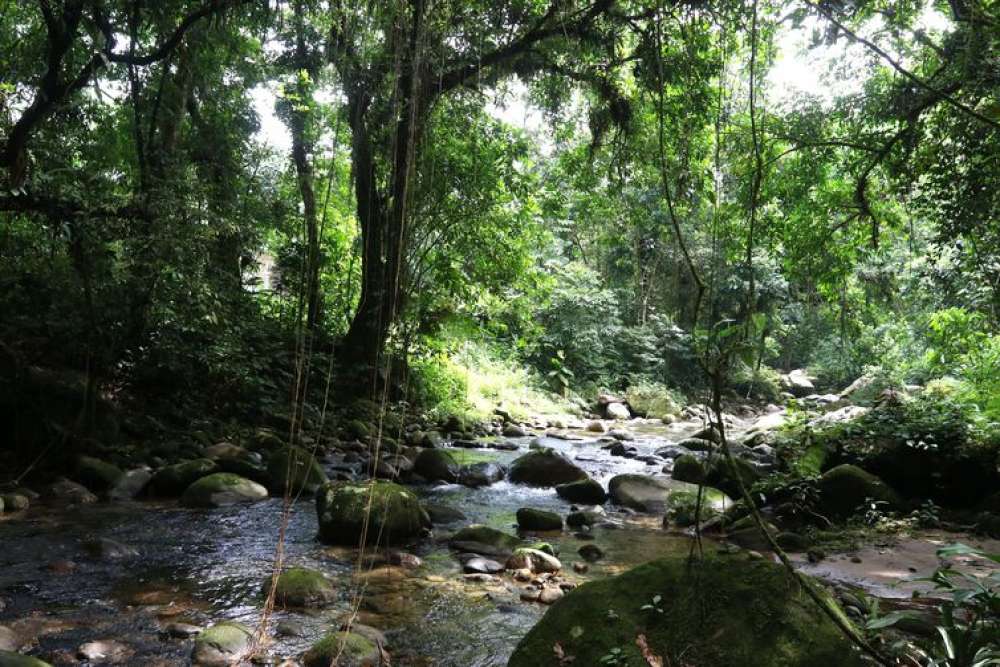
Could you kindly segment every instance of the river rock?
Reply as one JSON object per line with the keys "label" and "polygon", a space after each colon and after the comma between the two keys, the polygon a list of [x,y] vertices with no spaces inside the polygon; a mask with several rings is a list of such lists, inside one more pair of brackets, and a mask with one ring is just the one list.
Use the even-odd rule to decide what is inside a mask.
{"label": "river rock", "polygon": [[635,436],[631,432],[621,429],[614,429],[608,432],[608,436],[621,441],[635,441]]}
{"label": "river rock", "polygon": [[721,442],[721,436],[717,427],[713,424],[698,431],[690,436],[692,438],[702,440],[706,440],[714,444],[717,444]]}
{"label": "river rock", "polygon": [[[393,482],[375,480],[367,482],[329,482],[317,496],[317,511],[319,519],[319,537],[322,542],[356,547],[364,532],[365,544],[400,545],[421,537],[431,525],[430,519],[413,492]],[[370,514],[367,523],[367,532],[365,517],[370,505]]]}
{"label": "river rock", "polygon": [[215,473],[198,480],[186,489],[181,498],[181,504],[187,507],[202,508],[213,508],[236,504],[255,502],[267,498],[268,493],[265,487],[252,481],[231,473]]}
{"label": "river rock", "polygon": [[0,667],[52,667],[50,664],[39,659],[11,651],[0,650]]}
{"label": "river rock", "polygon": [[328,482],[327,475],[312,452],[298,447],[286,447],[272,455],[269,461],[267,469],[271,482],[270,488],[277,495],[283,495],[287,489],[293,494],[313,495]]}
{"label": "river rock", "polygon": [[618,402],[610,402],[604,407],[606,419],[617,420],[627,420],[631,419],[631,414],[628,408],[625,404]]}
{"label": "river rock", "polygon": [[48,487],[48,492],[45,497],[48,502],[55,505],[62,506],[96,503],[99,498],[82,485],[64,478],[61,478]]}
{"label": "river rock", "polygon": [[432,523],[436,525],[450,524],[466,520],[467,516],[461,511],[452,507],[438,503],[424,503],[424,507]]}
{"label": "river rock", "polygon": [[672,476],[674,480],[696,484],[700,484],[704,482],[706,476],[706,472],[704,466],[700,460],[693,455],[689,454],[685,454],[675,459],[673,463]]}
{"label": "river rock", "polygon": [[74,475],[75,479],[96,493],[105,493],[122,477],[123,473],[121,469],[114,465],[90,456],[81,456],[78,460]]}
{"label": "river rock", "polygon": [[243,624],[231,621],[225,621],[216,624],[204,630],[197,636],[192,653],[192,663],[204,667],[227,667],[237,662],[249,648],[253,637],[253,631]]}
{"label": "river rock", "polygon": [[527,431],[522,426],[515,424],[507,424],[502,431],[502,435],[505,437],[525,437],[529,435]]}
{"label": "river rock", "polygon": [[452,453],[444,449],[422,449],[414,461],[414,472],[429,481],[440,481],[451,483],[458,481],[460,466]]}
{"label": "river rock", "polygon": [[302,657],[302,664],[306,667],[328,667],[335,664],[339,667],[378,667],[383,664],[382,650],[372,641],[359,633],[338,631],[327,634],[312,646]]}
{"label": "river rock", "polygon": [[587,479],[587,474],[566,457],[551,449],[544,448],[531,451],[517,458],[511,465],[509,473],[509,478],[511,482],[524,484],[532,486],[549,487],[580,480]]}
{"label": "river rock", "polygon": [[701,438],[695,438],[691,437],[680,441],[677,446],[685,449],[686,450],[700,452],[709,452],[715,449],[715,443],[709,440]]}
{"label": "river rock", "polygon": [[503,571],[505,566],[494,560],[489,559],[479,556],[477,556],[468,560],[463,563],[463,572],[473,574],[495,574]]}
{"label": "river rock", "polygon": [[77,659],[92,664],[120,664],[126,661],[134,654],[134,650],[124,643],[114,640],[97,640],[84,643],[77,650]]}
{"label": "river rock", "polygon": [[634,474],[622,474],[612,478],[609,483],[609,495],[615,504],[643,512],[658,513],[665,511],[672,487],[668,482],[660,479]]}
{"label": "river rock", "polygon": [[175,464],[161,468],[152,477],[147,488],[150,493],[156,496],[167,497],[179,496],[190,486],[199,479],[219,471],[216,463],[208,459],[196,459]]}
{"label": "river rock", "polygon": [[553,512],[532,508],[521,508],[516,511],[516,516],[519,529],[526,531],[561,531],[563,527],[563,521],[561,516]]}
{"label": "river rock", "polygon": [[819,480],[820,500],[820,513],[832,519],[844,519],[854,514],[868,498],[886,503],[884,510],[898,510],[902,508],[902,500],[896,492],[878,477],[850,464],[843,464],[826,471]]}
{"label": "river rock", "polygon": [[585,429],[589,432],[597,433],[602,434],[607,431],[606,425],[602,421],[596,420],[592,420],[587,423]]}
{"label": "river rock", "polygon": [[781,383],[785,389],[797,397],[803,397],[815,392],[815,386],[812,379],[804,369],[796,369],[785,375],[781,375]]}
{"label": "river rock", "polygon": [[478,554],[502,557],[509,555],[522,543],[517,537],[496,529],[484,525],[474,524],[457,531],[450,539],[449,545],[453,548]]}
{"label": "river rock", "polygon": [[126,471],[112,486],[108,491],[108,497],[112,500],[120,501],[133,500],[141,494],[149,483],[153,476],[152,472],[147,468],[138,468],[132,470]]}
{"label": "river rock", "polygon": [[505,565],[507,570],[518,570],[527,569],[534,573],[549,573],[558,572],[562,567],[561,562],[554,556],[538,549],[530,548],[517,548],[508,559]]}
{"label": "river rock", "polygon": [[577,511],[569,514],[566,519],[566,524],[571,528],[580,528],[584,526],[591,526],[595,524],[603,518],[601,514],[591,511]]}
{"label": "river rock", "polygon": [[0,496],[0,502],[2,502],[2,511],[7,512],[24,511],[30,506],[30,501],[28,497],[19,493],[9,493]]}
{"label": "river rock", "polygon": [[[282,607],[321,607],[336,600],[336,592],[333,584],[322,572],[304,567],[291,567],[280,573],[275,589],[275,602]],[[268,577],[263,585],[265,595],[270,591],[272,578]]]}
{"label": "river rock", "polygon": [[558,496],[569,502],[590,505],[601,505],[606,501],[607,495],[602,485],[594,479],[587,477],[588,478],[556,486],[556,492]]}
{"label": "river rock", "polygon": [[[550,609],[519,643],[508,663],[509,667],[536,667],[542,663],[539,656],[550,656],[556,642],[566,656],[575,656],[574,665],[598,665],[615,648],[623,665],[650,665],[636,641],[637,628],[641,628],[651,656],[683,656],[683,663],[705,667],[815,667],[819,666],[858,667],[865,664],[859,654],[800,587],[791,585],[784,568],[764,560],[747,560],[743,554],[690,560],[683,556],[665,558],[642,565],[616,577],[595,580],[578,587]],[[652,613],[641,608],[656,594],[662,597],[665,613]],[[614,612],[615,622],[609,622],[609,613]]]}
{"label": "river rock", "polygon": [[556,586],[544,586],[540,592],[538,598],[539,603],[547,605],[551,605],[564,596],[564,593],[562,589]]}
{"label": "river rock", "polygon": [[585,544],[578,549],[578,554],[585,560],[589,562],[595,562],[604,557],[604,552],[601,548],[594,544]]}
{"label": "river rock", "polygon": [[495,483],[503,480],[506,474],[506,470],[504,466],[498,463],[489,461],[484,461],[461,467],[458,477],[458,483],[471,488],[478,488],[491,485]]}
{"label": "river rock", "polygon": [[185,639],[193,637],[201,633],[203,629],[196,625],[179,622],[173,622],[165,625],[163,632],[169,637]]}
{"label": "river rock", "polygon": [[11,629],[6,626],[0,625],[0,651],[16,651],[19,647],[19,642],[15,633]]}
{"label": "river rock", "polygon": [[84,549],[91,558],[107,561],[127,560],[140,556],[139,551],[135,548],[112,539],[104,537],[100,537],[86,540],[83,544]]}

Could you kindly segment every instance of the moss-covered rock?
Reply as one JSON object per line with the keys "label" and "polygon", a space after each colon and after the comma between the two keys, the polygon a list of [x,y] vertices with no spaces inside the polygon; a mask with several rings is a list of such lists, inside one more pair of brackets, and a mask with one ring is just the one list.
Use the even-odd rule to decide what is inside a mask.
{"label": "moss-covered rock", "polygon": [[474,524],[461,529],[454,534],[449,543],[454,548],[475,553],[497,556],[506,556],[510,554],[521,545],[521,541],[515,536],[484,525]]}
{"label": "moss-covered rock", "polygon": [[519,529],[526,531],[561,531],[563,527],[563,521],[561,516],[556,513],[533,508],[521,508],[516,511],[516,516]]}
{"label": "moss-covered rock", "polygon": [[673,487],[668,481],[639,474],[622,474],[612,478],[609,483],[609,494],[613,502],[619,505],[643,512],[662,512],[666,509],[669,496]]}
{"label": "moss-covered rock", "polygon": [[556,491],[559,496],[569,502],[592,505],[599,505],[604,503],[607,498],[606,492],[601,484],[595,480],[588,477],[588,478],[556,486]]}
{"label": "moss-covered rock", "polygon": [[374,642],[358,633],[338,631],[329,633],[324,636],[309,649],[302,657],[304,667],[328,667],[335,664],[339,667],[377,667],[383,663],[380,649]]}
{"label": "moss-covered rock", "polygon": [[218,470],[216,463],[208,459],[196,459],[163,467],[154,474],[147,488],[152,495],[163,497],[171,497],[178,496],[199,479],[214,473]]}
{"label": "moss-covered rock", "polygon": [[181,504],[188,507],[203,508],[212,508],[235,504],[255,502],[267,498],[268,494],[267,489],[261,485],[232,473],[220,472],[211,474],[196,481],[185,490],[181,498]]}
{"label": "moss-covered rock", "polygon": [[367,440],[371,434],[371,426],[366,422],[359,419],[351,419],[345,425],[344,430],[346,435],[350,438],[361,440]]}
{"label": "moss-covered rock", "polygon": [[123,471],[115,465],[90,456],[82,456],[78,458],[74,479],[82,484],[92,491],[99,493],[105,493],[122,477]]}
{"label": "moss-covered rock", "polygon": [[[282,607],[318,607],[326,605],[336,599],[336,592],[332,583],[322,572],[302,567],[292,567],[285,570],[279,575],[275,590],[275,603]],[[271,577],[264,582],[264,591],[265,595],[269,592],[271,584]]]}
{"label": "moss-covered rock", "polygon": [[691,454],[684,454],[675,459],[671,475],[674,480],[697,484],[705,482],[706,472],[705,467],[699,459]]}
{"label": "moss-covered rock", "polygon": [[240,623],[229,621],[224,621],[211,626],[200,633],[196,638],[192,653],[192,663],[204,667],[227,667],[235,663],[249,648],[254,634],[250,628]]}
{"label": "moss-covered rock", "polygon": [[460,465],[452,453],[443,449],[424,449],[415,457],[413,470],[417,474],[430,481],[441,481],[453,483],[458,480]]}
{"label": "moss-covered rock", "polygon": [[354,546],[359,544],[363,535],[366,544],[398,545],[410,542],[421,536],[430,525],[430,521],[415,495],[407,489],[392,482],[377,480],[368,482],[339,482],[327,484],[317,496],[317,509],[319,520],[319,537],[324,543]]}
{"label": "moss-covered rock", "polygon": [[26,510],[30,505],[30,501],[27,496],[17,493],[10,493],[0,496],[3,506],[3,511],[8,512],[12,512]]}
{"label": "moss-covered rock", "polygon": [[50,663],[48,663],[36,658],[11,651],[6,651],[0,650],[0,667],[51,667]]}
{"label": "moss-covered rock", "polygon": [[284,448],[273,455],[268,463],[268,473],[271,480],[271,489],[274,493],[283,495],[288,488],[295,495],[302,493],[308,495],[313,495],[328,482],[328,477],[313,454],[301,448],[292,446]]}
{"label": "moss-covered rock", "polygon": [[[723,492],[732,497],[740,497],[739,487],[736,476],[737,473],[748,491],[752,485],[762,477],[759,470],[746,460],[733,456],[731,465],[725,457],[718,457],[707,472],[704,483]],[[737,471],[734,475],[734,466]]]}
{"label": "moss-covered rock", "polygon": [[[555,604],[518,646],[508,663],[509,667],[555,667],[561,663],[551,648],[558,642],[566,656],[574,656],[573,665],[598,665],[614,649],[620,652],[622,665],[647,665],[635,640],[644,635],[650,651],[663,659],[664,664],[688,664],[703,667],[825,667],[832,665],[855,667],[864,664],[851,645],[780,566],[759,559],[750,561],[737,555],[690,562],[683,556],[653,561],[618,576],[583,584]],[[641,608],[655,596],[660,596],[659,612]]]}
{"label": "moss-covered rock", "polygon": [[542,487],[550,487],[581,480],[587,479],[587,474],[566,457],[551,449],[544,448],[530,451],[515,460],[511,465],[509,473],[510,482]]}
{"label": "moss-covered rock", "polygon": [[898,510],[902,508],[902,500],[896,492],[879,478],[854,465],[843,464],[826,471],[819,480],[820,498],[820,513],[832,519],[843,519],[852,515],[869,499],[885,503],[885,510]]}

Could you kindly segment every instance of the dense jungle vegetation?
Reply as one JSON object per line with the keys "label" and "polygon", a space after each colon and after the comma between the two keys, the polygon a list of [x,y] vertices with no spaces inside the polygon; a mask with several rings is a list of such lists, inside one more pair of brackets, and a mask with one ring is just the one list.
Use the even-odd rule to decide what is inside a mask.
{"label": "dense jungle vegetation", "polygon": [[[409,545],[443,520],[434,481],[476,490],[452,503],[473,517],[449,540],[473,586],[527,570],[530,602],[549,604],[580,582],[558,578],[560,538],[527,549],[513,536],[482,533],[517,525],[523,534],[564,529],[558,502],[577,504],[572,531],[647,514],[665,523],[630,552],[613,541],[586,543],[620,566],[654,560],[666,531],[707,555],[702,536],[777,555],[791,575],[722,550],[679,574],[668,559],[581,587],[537,624],[507,626],[487,658],[458,651],[475,639],[427,639],[375,604],[376,634],[313,628],[277,648],[307,664],[388,664],[387,644],[400,664],[759,665],[1000,665],[1000,574],[952,570],[948,558],[987,565],[1000,535],[1000,7],[995,0],[461,0],[0,0],[0,492],[2,542],[23,545],[0,557],[0,618],[18,639],[0,643],[0,667],[74,652],[79,637],[17,626],[45,600],[74,607],[68,590],[35,599],[16,566],[51,548],[16,530],[37,504],[86,505],[91,499],[174,498],[197,508],[316,494],[317,512],[291,502],[271,507],[293,534],[292,557],[269,543],[256,562],[275,562],[258,635],[233,608],[189,611],[194,625],[215,624],[193,646],[198,664],[229,664],[262,647],[275,599],[328,603],[354,589],[299,550],[297,514],[309,514],[321,542],[364,547]],[[834,574],[810,584],[802,568],[881,540],[914,540],[928,529],[942,552],[926,573],[949,598],[917,609],[930,633],[914,630],[914,609],[880,606],[878,592],[833,590]],[[133,645],[116,653],[121,664],[173,664],[179,650]],[[724,651],[690,620],[713,610],[732,616]],[[190,524],[164,524],[171,545],[220,519],[208,514]],[[732,591],[734,600],[691,603],[691,586]],[[138,556],[104,535],[96,550],[116,562]],[[508,490],[506,483],[558,489],[545,499]],[[386,561],[405,570],[412,554],[393,551]],[[583,437],[595,453],[559,449]],[[272,524],[245,514],[239,531]],[[801,592],[781,587],[793,575]]]}

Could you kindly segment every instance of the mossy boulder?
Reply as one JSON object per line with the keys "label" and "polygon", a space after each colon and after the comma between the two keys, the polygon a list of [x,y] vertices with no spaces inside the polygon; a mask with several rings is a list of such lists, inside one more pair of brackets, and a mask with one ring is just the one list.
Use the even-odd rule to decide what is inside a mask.
{"label": "mossy boulder", "polygon": [[739,486],[736,475],[738,474],[745,487],[749,490],[762,476],[759,470],[746,460],[733,456],[731,465],[725,457],[718,457],[707,472],[704,482],[707,485],[722,491],[731,497],[740,497]]}
{"label": "mossy boulder", "polygon": [[50,663],[48,663],[36,658],[11,651],[0,650],[0,667],[51,667]]}
{"label": "mossy boulder", "polygon": [[[663,664],[688,664],[703,667],[822,667],[858,667],[865,664],[855,650],[782,567],[760,559],[748,560],[739,554],[692,561],[680,556],[653,561],[615,577],[585,583],[557,602],[519,644],[509,662],[508,667],[555,667],[561,663],[551,648],[558,643],[565,656],[574,656],[573,665],[598,665],[614,649],[620,652],[621,665],[647,665],[636,639],[644,636],[650,653],[663,659]],[[642,608],[658,595],[661,613]]]}
{"label": "mossy boulder", "polygon": [[541,487],[550,487],[586,479],[587,475],[584,471],[563,455],[551,449],[543,448],[530,451],[516,459],[511,465],[508,477],[511,482]]}
{"label": "mossy boulder", "polygon": [[307,651],[302,657],[302,662],[305,667],[328,667],[335,664],[339,667],[377,667],[383,663],[380,647],[370,639],[363,636],[359,633],[338,631],[326,634]]}
{"label": "mossy boulder", "polygon": [[192,653],[192,664],[204,667],[227,667],[235,663],[249,649],[253,635],[253,631],[243,624],[231,621],[224,621],[211,626],[200,633],[196,638]]}
{"label": "mossy boulder", "polygon": [[214,473],[218,471],[217,463],[208,459],[195,459],[163,467],[154,474],[147,488],[150,493],[155,496],[166,497],[178,496],[199,479]]}
{"label": "mossy boulder", "polygon": [[609,495],[615,504],[642,512],[663,512],[666,508],[671,491],[674,487],[666,480],[635,474],[622,474],[612,478],[609,483]]}
{"label": "mossy boulder", "polygon": [[16,493],[9,493],[0,496],[0,501],[2,501],[2,511],[11,512],[26,510],[30,505],[30,501],[28,497],[22,494]]}
{"label": "mossy boulder", "polygon": [[370,424],[359,419],[351,419],[345,425],[344,430],[346,435],[350,438],[361,440],[367,440],[371,434],[371,428]]}
{"label": "mossy boulder", "polygon": [[852,515],[869,499],[885,503],[884,510],[898,510],[902,508],[903,502],[897,493],[878,477],[856,466],[849,464],[843,464],[826,471],[819,480],[820,499],[819,512],[832,519],[843,519]]}
{"label": "mossy boulder", "polygon": [[452,483],[457,482],[461,467],[452,452],[442,449],[424,449],[415,457],[413,471],[429,481],[441,481]]}
{"label": "mossy boulder", "polygon": [[673,480],[697,484],[704,483],[707,474],[704,465],[698,458],[691,454],[685,454],[675,458],[671,474]]}
{"label": "mossy boulder", "polygon": [[556,513],[533,508],[519,508],[516,513],[517,524],[520,530],[529,531],[561,531],[563,527],[563,521],[561,516]]}
{"label": "mossy boulder", "polygon": [[353,546],[359,545],[363,535],[365,544],[399,545],[410,542],[421,536],[430,525],[429,518],[414,493],[399,485],[388,481],[374,480],[367,482],[337,482],[327,484],[317,496],[317,509],[319,520],[319,539],[325,543]]}
{"label": "mossy boulder", "polygon": [[90,456],[81,456],[78,460],[74,475],[74,479],[82,484],[92,491],[99,493],[106,493],[124,474],[120,468],[112,464]]}
{"label": "mossy boulder", "polygon": [[212,508],[235,504],[255,502],[267,498],[268,493],[265,487],[253,481],[232,473],[219,472],[203,477],[196,481],[185,490],[181,498],[181,504],[188,507],[201,508]]}
{"label": "mossy boulder", "polygon": [[[322,572],[302,567],[292,567],[285,570],[279,575],[275,590],[275,602],[282,607],[320,607],[336,600],[336,592],[332,583]],[[265,595],[269,592],[272,579],[268,578],[264,583],[264,591]]]}
{"label": "mossy boulder", "polygon": [[271,489],[276,494],[284,494],[288,488],[294,496],[302,493],[308,495],[313,495],[328,482],[328,477],[313,454],[301,448],[292,446],[284,448],[272,456],[268,465],[268,471],[271,482]]}
{"label": "mossy boulder", "polygon": [[474,524],[458,530],[449,541],[450,547],[464,551],[493,556],[508,556],[521,545],[521,541],[515,536],[485,525]]}
{"label": "mossy boulder", "polygon": [[607,498],[607,494],[602,485],[594,479],[588,478],[556,486],[556,492],[558,496],[569,502],[591,505],[599,505],[604,503]]}

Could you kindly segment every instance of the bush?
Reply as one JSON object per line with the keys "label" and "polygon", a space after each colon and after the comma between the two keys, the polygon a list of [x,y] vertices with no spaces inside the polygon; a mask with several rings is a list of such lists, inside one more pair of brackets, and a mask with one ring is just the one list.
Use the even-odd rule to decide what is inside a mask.
{"label": "bush", "polygon": [[774,402],[780,399],[782,388],[781,379],[779,373],[770,367],[762,365],[759,369],[754,369],[747,365],[740,363],[731,371],[729,382],[731,387],[741,396],[752,397],[769,402]]}

